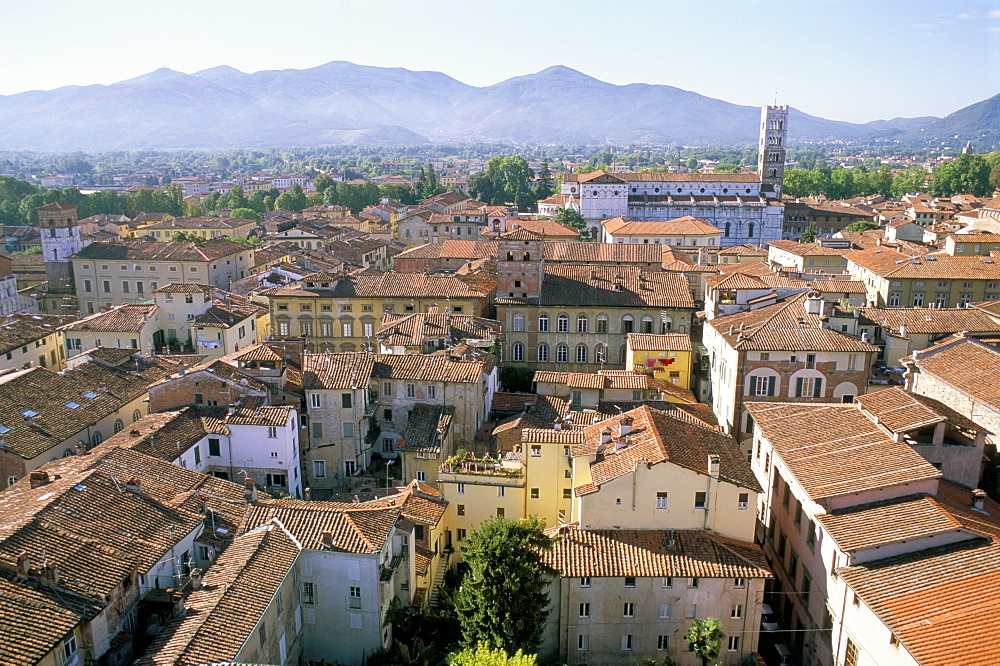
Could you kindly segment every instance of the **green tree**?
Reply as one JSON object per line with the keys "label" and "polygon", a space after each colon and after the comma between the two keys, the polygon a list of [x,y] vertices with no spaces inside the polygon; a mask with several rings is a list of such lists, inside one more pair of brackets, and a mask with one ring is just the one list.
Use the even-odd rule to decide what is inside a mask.
{"label": "green tree", "polygon": [[581,214],[576,210],[571,208],[558,208],[554,218],[556,222],[579,229],[584,229],[586,226],[585,220]]}
{"label": "green tree", "polygon": [[538,175],[538,185],[535,190],[538,200],[544,199],[550,196],[554,193],[554,183],[548,159],[543,159]]}
{"label": "green tree", "polygon": [[234,185],[225,196],[222,201],[223,207],[238,209],[248,207],[248,200],[244,193],[243,188],[238,185]]}
{"label": "green tree", "polygon": [[331,187],[332,187],[336,184],[331,177],[325,173],[320,173],[313,181],[313,187],[314,191],[321,194]]}
{"label": "green tree", "polygon": [[869,220],[859,220],[847,225],[844,229],[844,231],[857,232],[861,232],[878,229],[880,228],[878,224]]}
{"label": "green tree", "polygon": [[819,231],[816,222],[812,220],[803,233],[800,240],[804,243],[814,243],[819,234]]}
{"label": "green tree", "polygon": [[468,190],[470,195],[480,200],[493,205],[512,203],[516,204],[520,210],[526,210],[536,203],[535,193],[530,190],[527,182],[535,175],[521,155],[514,156],[495,156],[490,159],[485,170],[471,176],[468,181]]}
{"label": "green tree", "polygon": [[281,193],[275,201],[275,207],[287,209],[299,212],[306,208],[308,203],[307,198],[299,184],[295,182],[292,186],[289,192]]}
{"label": "green tree", "polygon": [[704,620],[696,620],[689,630],[687,640],[689,647],[696,657],[701,659],[703,666],[708,666],[708,662],[718,656],[721,650],[721,642],[724,635],[721,629],[721,624],[718,618],[709,617]]}
{"label": "green tree", "polygon": [[741,169],[739,165],[733,164],[723,163],[719,163],[713,168],[713,173],[724,174],[729,174],[740,173]]}
{"label": "green tree", "polygon": [[495,516],[484,521],[470,534],[466,545],[462,546],[463,557],[468,568],[456,596],[455,605],[461,628],[463,648],[472,648],[480,644],[514,654],[519,650],[535,653],[540,643],[543,627],[549,612],[546,585],[553,572],[541,561],[541,552],[551,548],[552,542],[543,532],[543,523],[536,517],[513,520]]}
{"label": "green tree", "polygon": [[234,218],[260,221],[260,217],[258,213],[252,209],[247,207],[233,209],[230,213],[230,217]]}
{"label": "green tree", "polygon": [[892,197],[901,197],[906,194],[924,192],[926,188],[927,173],[922,167],[916,166],[911,166],[904,171],[898,174],[893,178],[890,193]]}
{"label": "green tree", "polygon": [[521,650],[517,650],[514,654],[509,656],[503,649],[493,648],[484,643],[479,643],[473,648],[467,648],[458,653],[450,655],[446,664],[453,666],[536,666],[536,655],[523,654]]}

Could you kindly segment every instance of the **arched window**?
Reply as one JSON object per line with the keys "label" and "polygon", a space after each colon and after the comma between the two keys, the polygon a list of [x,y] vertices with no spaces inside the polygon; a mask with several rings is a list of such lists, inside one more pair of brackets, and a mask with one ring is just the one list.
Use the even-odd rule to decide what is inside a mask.
{"label": "arched window", "polygon": [[569,327],[568,325],[569,319],[567,315],[563,314],[559,316],[557,322],[557,331],[563,333],[568,332]]}
{"label": "arched window", "polygon": [[596,322],[596,333],[608,333],[608,319],[606,315],[598,315]]}
{"label": "arched window", "polygon": [[95,432],[92,437],[91,444],[92,442],[92,447],[96,447],[104,440],[100,432]]}
{"label": "arched window", "polygon": [[618,364],[625,364],[627,357],[627,345],[621,345],[619,352],[619,359]]}
{"label": "arched window", "polygon": [[726,222],[724,232],[724,234],[726,238],[730,237],[731,226],[731,222]]}
{"label": "arched window", "polygon": [[634,318],[630,315],[625,315],[622,320],[622,333],[629,333],[634,332]]}
{"label": "arched window", "polygon": [[61,457],[66,458],[71,457],[74,455],[74,451],[71,449],[66,449]]}
{"label": "arched window", "polygon": [[524,331],[524,315],[518,314],[513,317],[513,331]]}
{"label": "arched window", "polygon": [[748,236],[751,237],[754,235],[754,229],[755,225],[752,221],[748,226]]}
{"label": "arched window", "polygon": [[556,361],[559,363],[566,363],[568,360],[568,347],[564,344],[560,344],[557,348]]}
{"label": "arched window", "polygon": [[529,261],[531,260],[530,255],[530,253],[526,252],[524,252],[523,255],[523,260],[525,261]]}
{"label": "arched window", "polygon": [[15,476],[9,476],[7,479],[7,485],[8,487],[14,485],[17,481],[17,477]]}
{"label": "arched window", "polygon": [[538,318],[538,332],[549,332],[549,317],[545,314],[541,314]]}
{"label": "arched window", "polygon": [[642,324],[641,331],[644,333],[653,333],[653,322],[652,318],[647,316],[642,319]]}
{"label": "arched window", "polygon": [[133,423],[141,419],[141,413],[139,410],[135,410],[132,415]]}
{"label": "arched window", "polygon": [[664,315],[661,319],[661,333],[666,333],[673,330],[673,323],[672,318]]}
{"label": "arched window", "polygon": [[585,315],[579,315],[577,322],[577,333],[587,333],[589,325],[589,318]]}
{"label": "arched window", "polygon": [[576,353],[576,363],[588,363],[588,349],[586,345],[581,344],[577,346]]}
{"label": "arched window", "polygon": [[595,348],[595,361],[598,363],[603,363],[607,362],[607,346],[602,343],[598,343]]}
{"label": "arched window", "polygon": [[506,259],[509,261],[513,261],[514,259],[514,253],[512,252],[508,252],[506,256]]}
{"label": "arched window", "polygon": [[124,425],[121,419],[117,419],[114,424],[114,432],[117,433],[122,431],[124,426]]}
{"label": "arched window", "polygon": [[549,362],[549,349],[548,345],[544,344],[539,344],[537,352],[537,358],[538,362]]}
{"label": "arched window", "polygon": [[516,342],[512,347],[512,361],[524,361],[524,346],[521,342]]}

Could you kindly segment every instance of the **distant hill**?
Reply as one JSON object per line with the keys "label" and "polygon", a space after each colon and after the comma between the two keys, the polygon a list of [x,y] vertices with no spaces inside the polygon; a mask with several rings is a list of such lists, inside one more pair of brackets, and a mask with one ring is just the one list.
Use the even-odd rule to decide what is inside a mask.
{"label": "distant hill", "polygon": [[[361,144],[402,145],[432,142],[493,141],[519,143],[572,143],[725,144],[756,143],[760,108],[737,105],[666,85],[612,85],[561,65],[485,87],[469,86],[442,73],[366,66],[337,61],[313,68],[264,71],[248,74],[224,65],[188,75],[165,68],[111,85],[74,86],[0,97],[0,149],[69,150],[204,148]],[[849,140],[879,136],[918,137],[931,131],[942,136],[949,132],[972,138],[997,127],[998,96],[944,118],[897,119],[858,124],[827,120],[792,109],[789,125],[790,141]]]}
{"label": "distant hill", "polygon": [[960,147],[971,139],[976,152],[983,152],[991,147],[1000,146],[1000,94],[965,107],[941,119],[936,119],[909,130],[908,136],[929,141],[941,142]]}

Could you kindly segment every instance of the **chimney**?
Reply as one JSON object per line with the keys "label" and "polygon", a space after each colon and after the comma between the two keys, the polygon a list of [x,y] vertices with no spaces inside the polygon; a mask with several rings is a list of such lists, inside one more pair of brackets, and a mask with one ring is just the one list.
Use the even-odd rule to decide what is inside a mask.
{"label": "chimney", "polygon": [[29,478],[30,487],[33,489],[46,485],[49,481],[49,476],[47,472],[43,470],[35,470],[30,473]]}
{"label": "chimney", "polygon": [[974,510],[985,513],[985,504],[987,495],[982,489],[974,489],[971,494],[972,498],[971,508]]}
{"label": "chimney", "polygon": [[31,562],[30,558],[26,552],[22,551],[17,558],[17,575],[26,576],[30,574],[31,566]]}
{"label": "chimney", "polygon": [[720,456],[715,454],[708,454],[708,474],[713,478],[718,479],[720,474]]}
{"label": "chimney", "polygon": [[142,491],[141,480],[139,477],[132,477],[126,481],[125,486],[126,491],[139,495]]}
{"label": "chimney", "polygon": [[182,361],[177,364],[177,374],[179,377],[183,377],[187,374],[186,373],[185,367]]}
{"label": "chimney", "polygon": [[49,564],[42,566],[41,577],[52,584],[57,585],[60,581],[58,566],[54,564],[48,565]]}
{"label": "chimney", "polygon": [[554,424],[554,430],[559,431],[563,430],[562,429],[562,422],[557,420]]}
{"label": "chimney", "polygon": [[675,528],[671,528],[667,543],[668,547],[672,548],[675,547],[675,536],[676,530]]}
{"label": "chimney", "polygon": [[805,300],[805,310],[807,314],[818,315],[822,314],[823,299],[818,296],[811,293]]}
{"label": "chimney", "polygon": [[87,451],[86,445],[81,441],[75,445],[75,455],[80,456],[86,455]]}
{"label": "chimney", "polygon": [[333,533],[330,531],[322,531],[322,541],[325,548],[332,549],[334,546],[333,537]]}
{"label": "chimney", "polygon": [[907,330],[905,324],[901,324],[899,327],[899,336],[905,338],[907,334]]}
{"label": "chimney", "polygon": [[604,428],[601,432],[601,444],[605,445],[611,442],[612,436],[612,432],[610,428]]}
{"label": "chimney", "polygon": [[203,581],[202,580],[203,574],[202,570],[198,568],[191,569],[190,577],[191,585],[192,590],[201,590]]}
{"label": "chimney", "polygon": [[257,495],[257,488],[253,479],[247,476],[244,480],[244,497],[245,501],[251,504],[256,504],[258,498]]}
{"label": "chimney", "polygon": [[304,495],[305,501],[312,501],[312,499],[311,488],[308,487],[304,489]]}
{"label": "chimney", "polygon": [[631,433],[632,430],[633,418],[629,416],[624,416],[619,419],[619,436],[624,437]]}

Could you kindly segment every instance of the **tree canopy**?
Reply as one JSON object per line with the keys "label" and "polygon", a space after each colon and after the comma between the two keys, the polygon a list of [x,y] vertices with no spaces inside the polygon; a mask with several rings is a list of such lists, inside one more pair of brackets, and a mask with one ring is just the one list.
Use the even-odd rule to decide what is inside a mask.
{"label": "tree canopy", "polygon": [[540,643],[544,624],[549,612],[546,585],[552,573],[541,561],[541,553],[551,547],[552,542],[543,532],[543,523],[536,517],[513,520],[497,517],[484,520],[462,547],[465,564],[469,566],[456,595],[455,605],[461,628],[463,648],[472,649],[482,644],[489,648],[501,649],[511,656],[521,650],[534,654]]}
{"label": "tree canopy", "polygon": [[847,225],[844,229],[844,231],[855,232],[861,232],[878,229],[880,228],[878,224],[870,220],[859,220]]}
{"label": "tree canopy", "polygon": [[452,666],[533,666],[537,663],[535,655],[524,655],[520,649],[512,655],[508,655],[504,650],[491,648],[487,644],[480,643],[474,648],[468,648],[456,654],[450,655],[447,663]]}
{"label": "tree canopy", "polygon": [[724,635],[721,629],[721,624],[718,618],[709,617],[704,620],[696,620],[689,630],[687,637],[689,647],[696,657],[701,659],[703,666],[707,666],[709,661],[717,657],[721,650],[721,642]]}
{"label": "tree canopy", "polygon": [[521,210],[526,210],[535,204],[537,200],[535,193],[531,191],[527,182],[535,176],[524,158],[519,155],[513,156],[496,156],[490,159],[485,170],[468,177],[468,190],[470,195],[489,204],[498,205],[513,203]]}

